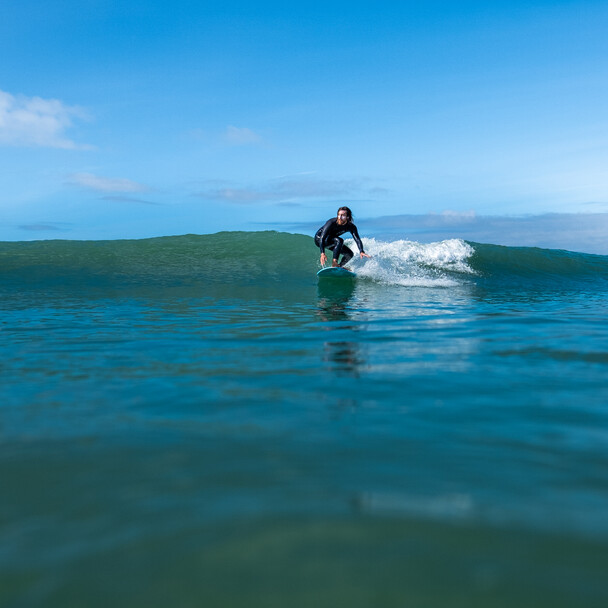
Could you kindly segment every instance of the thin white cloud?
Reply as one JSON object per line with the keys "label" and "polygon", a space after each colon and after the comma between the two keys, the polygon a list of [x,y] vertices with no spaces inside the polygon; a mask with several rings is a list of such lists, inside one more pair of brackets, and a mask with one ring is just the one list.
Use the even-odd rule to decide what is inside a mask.
{"label": "thin white cloud", "polygon": [[289,177],[275,180],[261,185],[248,187],[224,185],[225,187],[210,188],[198,193],[197,196],[205,199],[244,204],[268,202],[295,203],[299,201],[319,199],[331,197],[352,197],[352,195],[368,192],[361,180],[346,180],[300,177]]}
{"label": "thin white cloud", "polygon": [[35,97],[15,96],[0,89],[0,145],[34,147],[47,147],[65,149],[92,149],[92,146],[77,143],[67,137],[66,132],[73,124],[73,119],[85,119],[87,116],[81,108],[74,106],[66,106],[60,100]]}
{"label": "thin white cloud", "polygon": [[241,203],[248,203],[263,202],[274,198],[274,194],[267,192],[244,188],[222,188],[216,190],[200,193],[200,197],[228,202]]}
{"label": "thin white cloud", "polygon": [[255,144],[262,141],[262,137],[249,128],[243,127],[228,126],[224,134],[223,138],[228,144],[240,146],[243,145]]}
{"label": "thin white cloud", "polygon": [[38,232],[44,232],[65,231],[69,229],[65,227],[67,224],[59,224],[52,222],[42,222],[38,223],[25,224],[18,226],[19,229],[27,231]]}
{"label": "thin white cloud", "polygon": [[131,180],[123,178],[111,178],[99,176],[89,173],[78,173],[70,176],[68,180],[68,184],[79,186],[100,192],[109,193],[124,193],[143,192],[149,189],[147,186]]}
{"label": "thin white cloud", "polygon": [[161,205],[161,203],[156,202],[133,197],[117,195],[109,195],[104,197],[103,195],[102,200],[106,200],[121,203],[133,203],[151,205]]}

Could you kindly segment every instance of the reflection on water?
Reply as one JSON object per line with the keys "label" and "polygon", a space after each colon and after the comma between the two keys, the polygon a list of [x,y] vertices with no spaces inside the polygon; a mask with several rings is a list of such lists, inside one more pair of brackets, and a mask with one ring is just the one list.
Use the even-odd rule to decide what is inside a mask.
{"label": "reflection on water", "polygon": [[329,341],[324,343],[324,361],[329,362],[330,368],[339,375],[358,376],[359,369],[364,362],[361,354],[361,350],[356,342],[333,342]]}
{"label": "reflection on water", "polygon": [[471,360],[480,349],[480,335],[471,325],[475,317],[471,315],[473,285],[463,285],[450,288],[433,288],[386,286],[367,281],[355,283],[327,283],[318,285],[317,315],[323,323],[323,329],[334,334],[323,345],[323,362],[329,362],[333,371],[354,377],[379,375],[393,377],[441,370],[462,373],[470,369]]}
{"label": "reflection on water", "polygon": [[343,319],[348,317],[347,310],[355,291],[355,283],[352,281],[327,281],[318,283],[318,309],[322,319],[325,320]]}
{"label": "reflection on water", "polygon": [[[344,324],[339,321],[349,321],[352,307],[351,301],[355,290],[355,285],[353,281],[319,282],[318,291],[318,314],[322,321],[326,322],[326,330],[331,331],[339,331],[341,336],[358,330],[361,325],[354,323]],[[337,374],[355,377],[358,376],[360,366],[364,363],[360,343],[353,340],[325,340],[323,347],[323,361],[330,364],[330,370]]]}

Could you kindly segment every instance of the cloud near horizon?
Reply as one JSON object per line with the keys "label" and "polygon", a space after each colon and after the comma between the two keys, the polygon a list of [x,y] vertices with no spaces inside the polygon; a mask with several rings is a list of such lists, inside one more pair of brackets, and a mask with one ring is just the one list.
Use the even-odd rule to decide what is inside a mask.
{"label": "cloud near horizon", "polygon": [[461,212],[445,211],[439,214],[386,216],[361,220],[360,231],[381,239],[395,240],[396,238],[432,242],[455,238],[476,242],[510,246],[520,246],[558,249],[608,255],[608,213],[550,213],[538,215],[516,216],[478,216],[473,211]]}
{"label": "cloud near horizon", "polygon": [[150,190],[147,186],[131,180],[123,178],[111,178],[99,176],[89,173],[77,173],[69,176],[67,184],[82,187],[100,192],[109,193],[123,193],[144,192]]}
{"label": "cloud near horizon", "polygon": [[83,109],[76,106],[66,106],[61,101],[54,99],[44,99],[37,97],[15,96],[7,92],[0,90],[0,145],[31,147],[45,147],[74,150],[91,150],[93,146],[78,144],[64,135],[68,129],[73,126],[73,119],[86,119],[87,116]]}

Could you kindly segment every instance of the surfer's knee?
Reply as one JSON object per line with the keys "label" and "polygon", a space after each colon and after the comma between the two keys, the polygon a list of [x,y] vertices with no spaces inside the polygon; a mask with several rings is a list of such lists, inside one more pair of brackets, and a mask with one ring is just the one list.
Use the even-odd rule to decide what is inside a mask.
{"label": "surfer's knee", "polygon": [[343,248],[344,241],[343,239],[339,237],[335,237],[334,242],[334,249],[333,247],[334,258],[337,258],[340,254]]}
{"label": "surfer's knee", "polygon": [[346,247],[344,247],[342,251],[342,258],[341,265],[345,264],[352,258],[354,254],[350,248]]}

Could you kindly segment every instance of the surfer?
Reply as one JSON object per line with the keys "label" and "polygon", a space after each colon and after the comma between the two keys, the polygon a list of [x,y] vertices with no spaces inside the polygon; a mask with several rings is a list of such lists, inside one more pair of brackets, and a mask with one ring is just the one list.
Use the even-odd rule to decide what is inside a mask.
{"label": "surfer", "polygon": [[[337,217],[329,219],[318,231],[315,236],[315,243],[321,250],[320,262],[323,267],[327,261],[327,257],[325,253],[326,248],[333,251],[333,256],[332,267],[342,267],[351,260],[354,254],[350,248],[344,245],[344,240],[339,236],[349,231],[358,246],[360,253],[360,257],[370,258],[371,256],[364,252],[363,245],[359,236],[357,228],[352,222],[352,211],[346,206],[338,208]],[[341,253],[343,258],[339,260]]]}

